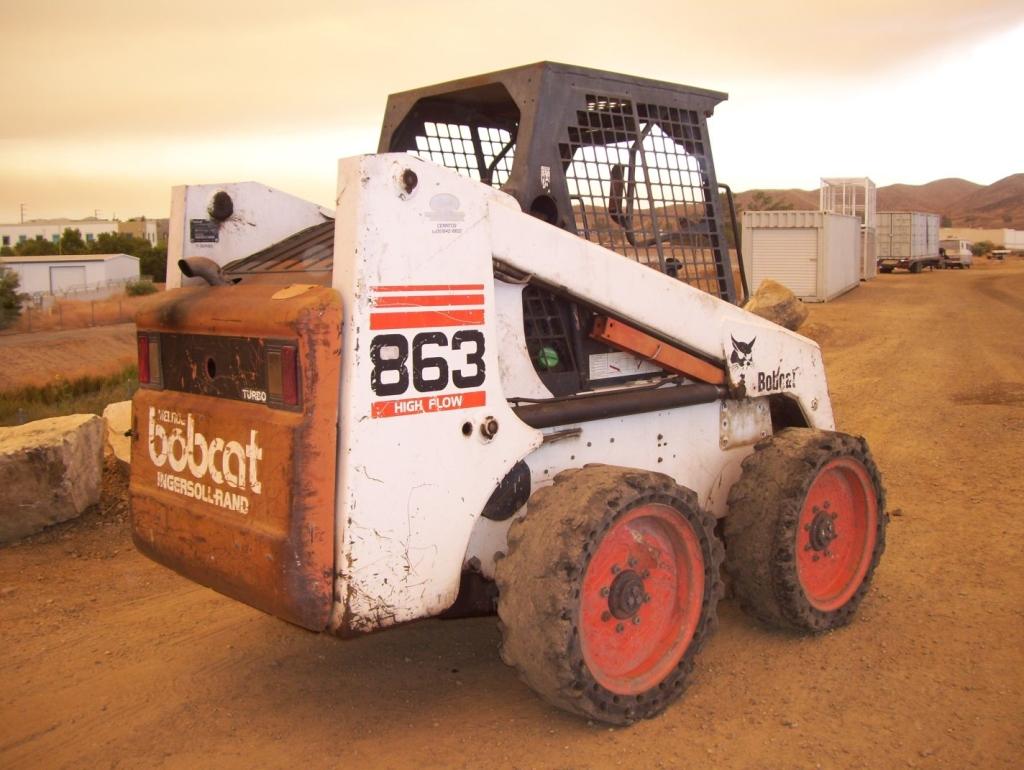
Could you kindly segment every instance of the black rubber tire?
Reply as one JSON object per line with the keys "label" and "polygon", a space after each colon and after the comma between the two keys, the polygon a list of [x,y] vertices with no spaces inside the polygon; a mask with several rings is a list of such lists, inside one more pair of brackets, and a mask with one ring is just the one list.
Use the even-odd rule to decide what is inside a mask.
{"label": "black rubber tire", "polygon": [[890,274],[893,272],[893,268],[889,267],[881,267],[880,269],[879,267],[879,272],[886,274]]}
{"label": "black rubber tire", "polygon": [[[611,724],[624,725],[659,714],[683,693],[696,655],[717,625],[716,606],[724,590],[720,574],[724,550],[715,533],[715,519],[699,507],[697,495],[663,474],[603,465],[591,465],[558,473],[552,484],[531,495],[526,516],[514,522],[509,531],[507,556],[498,562],[496,572],[503,659],[544,700],[566,711]],[[704,566],[704,593],[700,617],[691,640],[672,670],[655,686],[637,695],[617,694],[599,685],[583,657],[579,631],[580,591],[589,561],[610,526],[632,509],[651,502],[671,505],[690,525],[699,542]]]}
{"label": "black rubber tire", "polygon": [[[758,445],[755,452],[744,460],[741,478],[731,488],[728,503],[729,512],[725,520],[726,568],[741,606],[748,614],[775,627],[818,633],[848,624],[866,593],[885,546],[885,491],[865,439],[840,433],[801,428],[783,430]],[[810,603],[799,580],[797,570],[797,541],[799,516],[812,483],[826,463],[841,456],[855,459],[864,467],[874,489],[878,507],[876,541],[865,576],[854,594],[844,605],[830,612],[822,612]]]}
{"label": "black rubber tire", "polygon": [[914,274],[922,272],[922,264],[919,262],[914,262],[910,267],[910,272]]}

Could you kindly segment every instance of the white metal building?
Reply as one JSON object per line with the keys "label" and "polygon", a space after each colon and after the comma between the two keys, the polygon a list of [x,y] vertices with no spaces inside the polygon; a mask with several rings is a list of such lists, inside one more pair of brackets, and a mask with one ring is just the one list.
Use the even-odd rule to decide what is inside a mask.
{"label": "white metal building", "polygon": [[989,241],[997,247],[1020,251],[1024,251],[1024,230],[1019,230],[1004,228],[979,228],[952,227],[948,228],[940,228],[940,238],[945,239],[965,240],[974,243],[984,241]]}
{"label": "white metal building", "polygon": [[117,233],[119,222],[112,220],[105,220],[90,218],[79,220],[60,218],[62,219],[40,219],[14,224],[0,224],[0,246],[14,247],[27,241],[39,239],[58,244],[65,228],[78,229],[86,243],[94,242],[100,233]]}
{"label": "white metal building", "polygon": [[782,284],[804,301],[827,301],[859,285],[861,274],[860,234],[861,226],[859,217],[820,211],[748,211],[743,214],[742,248],[747,274],[752,277],[750,286],[754,291],[764,279],[770,279]]}
{"label": "white metal building", "polygon": [[138,280],[140,276],[139,258],[124,254],[97,254],[93,255],[59,255],[31,257],[0,257],[0,265],[13,270],[19,275],[20,291],[32,294],[46,294],[63,295],[100,289],[107,287],[118,287],[130,281]]}

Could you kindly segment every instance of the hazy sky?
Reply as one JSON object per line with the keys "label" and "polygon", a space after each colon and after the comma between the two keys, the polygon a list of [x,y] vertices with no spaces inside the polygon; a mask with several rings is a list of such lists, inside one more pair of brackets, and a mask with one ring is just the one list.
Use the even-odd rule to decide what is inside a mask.
{"label": "hazy sky", "polygon": [[760,187],[815,188],[821,176],[870,176],[880,185],[959,176],[984,184],[1024,170],[1024,4],[1019,0],[784,0],[730,3],[635,1],[480,3],[459,0],[348,2],[237,0],[0,0],[0,222],[16,222],[23,202],[27,217],[167,215],[172,184],[257,180],[330,206],[338,157],[375,150],[387,93],[545,59],[701,86],[730,93],[709,123],[718,177],[738,190]]}

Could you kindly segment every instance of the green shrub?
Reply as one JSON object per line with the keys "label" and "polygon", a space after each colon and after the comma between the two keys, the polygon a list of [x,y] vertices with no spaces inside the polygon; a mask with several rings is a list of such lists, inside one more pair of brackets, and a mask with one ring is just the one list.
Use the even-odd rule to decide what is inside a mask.
{"label": "green shrub", "polygon": [[20,283],[18,274],[14,271],[0,266],[0,330],[14,323],[20,315],[22,302],[26,299],[27,295],[19,292]]}
{"label": "green shrub", "polygon": [[157,292],[157,288],[152,281],[145,279],[129,282],[126,286],[126,294],[130,296],[139,296],[148,295]]}

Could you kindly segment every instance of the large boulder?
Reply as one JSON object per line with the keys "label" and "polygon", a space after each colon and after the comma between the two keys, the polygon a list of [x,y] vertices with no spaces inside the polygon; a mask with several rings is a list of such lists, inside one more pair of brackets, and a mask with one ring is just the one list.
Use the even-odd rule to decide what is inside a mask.
{"label": "large boulder", "polygon": [[809,313],[808,308],[787,288],[778,282],[768,279],[762,282],[756,291],[743,307],[745,309],[795,332],[807,318]]}
{"label": "large boulder", "polygon": [[76,517],[100,499],[102,476],[102,455],[104,435],[104,421],[96,415],[73,415],[36,421],[12,428],[0,428],[0,543],[12,541],[37,532],[50,525]]}
{"label": "large boulder", "polygon": [[131,429],[132,401],[123,401],[110,404],[104,408],[102,416],[106,424],[106,442],[117,460],[124,464],[130,464],[131,452],[131,438],[125,434]]}

